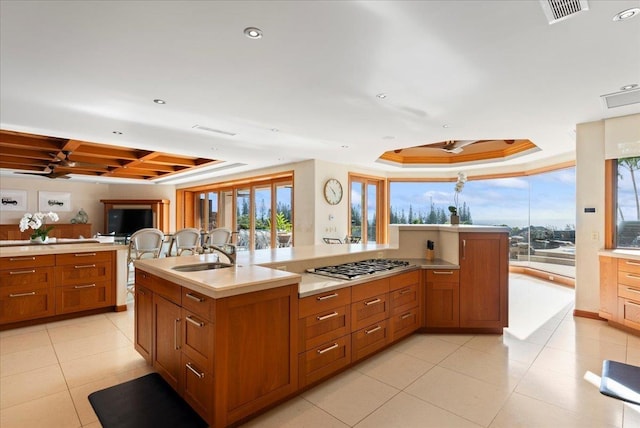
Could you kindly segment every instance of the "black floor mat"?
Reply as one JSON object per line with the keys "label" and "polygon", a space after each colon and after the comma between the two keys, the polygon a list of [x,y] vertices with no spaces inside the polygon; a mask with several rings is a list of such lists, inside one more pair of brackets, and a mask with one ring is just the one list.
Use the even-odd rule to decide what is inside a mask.
{"label": "black floor mat", "polygon": [[600,388],[601,393],[611,397],[635,404],[640,404],[640,367],[614,361],[604,360],[603,364]]}
{"label": "black floor mat", "polygon": [[207,427],[207,424],[156,372],[100,391],[91,393],[88,397],[91,404],[104,428],[182,428],[192,428]]}

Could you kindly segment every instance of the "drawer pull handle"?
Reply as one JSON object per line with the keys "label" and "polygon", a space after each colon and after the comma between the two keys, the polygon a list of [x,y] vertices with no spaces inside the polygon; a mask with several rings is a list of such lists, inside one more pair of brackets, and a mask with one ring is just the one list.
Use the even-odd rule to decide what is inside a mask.
{"label": "drawer pull handle", "polygon": [[626,301],[625,304],[637,307],[640,307],[640,304],[629,301]]}
{"label": "drawer pull handle", "polygon": [[401,320],[404,320],[413,316],[414,315],[410,312],[408,313],[407,313],[401,316]]}
{"label": "drawer pull handle", "polygon": [[411,293],[411,289],[409,288],[408,288],[401,290],[399,293],[399,295],[403,295],[409,293]]}
{"label": "drawer pull handle", "polygon": [[626,274],[627,278],[638,279],[640,279],[640,275],[630,274]]}
{"label": "drawer pull handle", "polygon": [[74,286],[74,289],[80,289],[96,287],[96,285],[94,282],[93,284]]}
{"label": "drawer pull handle", "polygon": [[319,301],[321,301],[333,298],[338,297],[338,293],[329,294],[329,295],[322,296],[315,298]]}
{"label": "drawer pull handle", "polygon": [[433,271],[431,272],[435,275],[452,275],[453,273],[453,271]]}
{"label": "drawer pull handle", "polygon": [[28,274],[34,273],[36,272],[35,269],[31,269],[33,270],[17,271],[10,271],[9,274],[11,275]]}
{"label": "drawer pull handle", "polygon": [[75,265],[74,268],[77,269],[91,268],[95,268],[97,266],[94,264],[90,264],[92,265]]}
{"label": "drawer pull handle", "polygon": [[205,373],[201,372],[200,372],[193,367],[192,368],[191,363],[187,363],[186,366],[189,370],[195,374],[199,379],[203,379],[205,377]]}
{"label": "drawer pull handle", "polygon": [[199,303],[204,302],[205,299],[198,296],[194,295],[190,293],[186,293],[185,295],[186,297],[191,299]]}
{"label": "drawer pull handle", "polygon": [[369,330],[365,330],[364,333],[368,335],[378,331],[382,329],[382,327],[378,325],[377,326]]}
{"label": "drawer pull handle", "polygon": [[179,328],[178,326],[180,322],[180,319],[175,319],[174,326],[174,348],[175,350],[179,350],[180,348],[178,338],[178,332]]}
{"label": "drawer pull handle", "polygon": [[198,327],[202,327],[204,326],[204,322],[197,321],[190,316],[186,316],[186,320],[192,324]]}
{"label": "drawer pull handle", "polygon": [[317,352],[319,354],[323,354],[339,347],[338,343],[333,343],[332,345],[326,348],[322,349],[318,349]]}
{"label": "drawer pull handle", "polygon": [[634,289],[635,288],[626,287],[626,290],[629,292],[636,293],[640,294],[640,290]]}
{"label": "drawer pull handle", "polygon": [[640,263],[639,262],[635,262],[627,260],[628,261],[625,261],[626,264],[636,266],[640,266]]}
{"label": "drawer pull handle", "polygon": [[10,261],[32,261],[36,260],[35,256],[31,257],[21,257],[9,258]]}
{"label": "drawer pull handle", "polygon": [[86,256],[92,257],[98,255],[95,253],[77,253],[73,256],[78,257],[88,257]]}
{"label": "drawer pull handle", "polygon": [[24,293],[13,294],[9,294],[10,299],[11,298],[16,297],[20,297],[36,295],[36,292],[34,291],[30,292]]}
{"label": "drawer pull handle", "polygon": [[379,303],[381,302],[381,299],[379,298],[372,299],[374,300],[364,302],[364,305],[367,306]]}
{"label": "drawer pull handle", "polygon": [[334,317],[340,315],[335,311],[331,313],[326,315],[321,316],[317,316],[317,320],[319,321],[323,321]]}

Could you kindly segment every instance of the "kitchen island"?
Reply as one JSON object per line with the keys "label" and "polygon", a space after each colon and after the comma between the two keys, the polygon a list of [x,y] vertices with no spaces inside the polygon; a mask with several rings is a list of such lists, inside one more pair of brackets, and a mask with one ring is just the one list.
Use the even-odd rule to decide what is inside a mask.
{"label": "kitchen island", "polygon": [[[181,272],[180,267],[214,262],[218,259],[211,254],[136,261],[136,295],[135,348],[211,426],[221,427],[237,424],[327,378],[413,333],[422,330],[454,332],[460,331],[501,332],[507,321],[506,307],[508,264],[507,232],[502,228],[441,230],[432,227],[426,231],[427,235],[444,233],[459,252],[454,259],[425,260],[422,243],[411,251],[401,241],[387,245],[328,245],[272,249],[238,255],[236,266],[200,271]],[[394,258],[399,254],[411,263],[406,267],[352,280],[329,278],[305,272],[310,268],[374,258]],[[466,288],[461,282],[465,275],[486,275],[487,282],[475,278]],[[436,313],[436,324],[430,324],[426,313]],[[470,263],[471,259],[478,260],[479,268]],[[412,230],[411,239],[421,234]]]}

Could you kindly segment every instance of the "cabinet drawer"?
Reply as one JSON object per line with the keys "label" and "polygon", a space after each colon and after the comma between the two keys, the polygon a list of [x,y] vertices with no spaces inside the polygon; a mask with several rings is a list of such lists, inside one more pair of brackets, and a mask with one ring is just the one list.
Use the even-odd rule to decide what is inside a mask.
{"label": "cabinet drawer", "polygon": [[431,269],[427,271],[427,281],[432,282],[459,282],[459,270],[455,269]]}
{"label": "cabinet drawer", "polygon": [[354,302],[360,301],[389,291],[389,286],[390,282],[389,278],[379,279],[381,280],[371,281],[364,284],[358,285],[352,287],[352,297],[351,301]]}
{"label": "cabinet drawer", "polygon": [[182,336],[183,338],[183,352],[196,362],[199,367],[207,371],[212,371],[214,358],[213,354],[214,344],[214,327],[213,323],[199,316],[188,311],[182,308],[182,318],[184,319]]}
{"label": "cabinet drawer", "polygon": [[640,303],[640,285],[635,287],[628,285],[618,284],[618,296],[626,299],[633,300]]}
{"label": "cabinet drawer", "polygon": [[640,276],[640,260],[624,259],[618,259],[618,270],[621,271],[639,274]]}
{"label": "cabinet drawer", "polygon": [[56,314],[80,311],[109,306],[113,305],[111,281],[97,281],[95,282],[81,283],[56,287]]}
{"label": "cabinet drawer", "polygon": [[54,266],[55,264],[55,255],[40,255],[38,256],[24,256],[4,257],[0,259],[2,269],[9,269],[7,270],[16,269],[33,267]]}
{"label": "cabinet drawer", "polygon": [[388,318],[390,312],[389,309],[389,293],[377,295],[364,300],[356,302],[351,304],[352,326],[352,331],[358,330],[364,327]]}
{"label": "cabinet drawer", "polygon": [[640,304],[629,300],[620,298],[619,300],[620,304],[619,310],[619,314],[621,314],[621,320],[623,324],[627,326],[635,329],[640,330]]}
{"label": "cabinet drawer", "polygon": [[351,362],[351,336],[348,335],[326,343],[299,355],[299,387],[304,387],[324,378],[345,367]]}
{"label": "cabinet drawer", "polygon": [[391,327],[391,340],[395,341],[416,331],[420,326],[420,316],[418,307],[415,307],[403,312],[393,315],[389,320]]}
{"label": "cabinet drawer", "polygon": [[153,280],[144,285],[148,288],[154,293],[164,297],[168,300],[180,306],[182,305],[182,287],[169,281],[159,277],[153,276]]}
{"label": "cabinet drawer", "polygon": [[356,361],[386,346],[390,341],[387,320],[383,320],[353,333],[352,334],[352,361]]}
{"label": "cabinet drawer", "polygon": [[311,315],[327,311],[333,308],[349,304],[351,301],[351,288],[342,288],[299,299],[299,318],[304,318]]}
{"label": "cabinet drawer", "polygon": [[61,285],[84,284],[92,282],[103,281],[110,281],[112,277],[112,264],[109,262],[80,262],[75,264],[59,266],[56,267],[57,275],[56,285]]}
{"label": "cabinet drawer", "polygon": [[112,255],[110,251],[98,251],[94,252],[85,252],[64,254],[60,254],[56,255],[56,266],[64,265],[85,264],[97,262],[108,262],[112,260]]}
{"label": "cabinet drawer", "polygon": [[154,280],[155,276],[139,269],[135,269],[135,284],[138,285],[142,285],[147,287],[151,287]]}
{"label": "cabinet drawer", "polygon": [[415,270],[410,272],[400,274],[390,278],[390,291],[401,289],[414,284],[419,284],[420,280],[420,270]]}
{"label": "cabinet drawer", "polygon": [[329,341],[351,333],[350,316],[350,306],[347,305],[332,309],[325,312],[318,313],[299,320],[299,333],[300,337],[299,346],[299,350],[308,350]]}
{"label": "cabinet drawer", "polygon": [[622,284],[632,286],[640,289],[640,273],[637,273],[625,271],[618,271],[618,284]]}
{"label": "cabinet drawer", "polygon": [[11,291],[3,287],[0,290],[0,324],[2,324],[51,316],[55,314],[54,295],[54,287],[26,289],[20,292]]}
{"label": "cabinet drawer", "polygon": [[392,314],[397,314],[419,305],[419,284],[414,283],[395,290],[390,293],[390,305]]}
{"label": "cabinet drawer", "polygon": [[190,359],[188,355],[182,354],[183,386],[183,398],[201,417],[207,421],[213,421],[214,392],[213,373],[204,369],[196,362]]}
{"label": "cabinet drawer", "polygon": [[16,268],[9,270],[4,270],[0,271],[0,283],[3,288],[9,287],[14,291],[22,290],[25,287],[29,289],[32,288],[44,288],[48,287],[54,283],[53,274],[53,267],[29,267],[25,268]]}
{"label": "cabinet drawer", "polygon": [[213,320],[214,318],[215,300],[212,298],[183,287],[182,290],[182,306],[191,312],[207,320]]}

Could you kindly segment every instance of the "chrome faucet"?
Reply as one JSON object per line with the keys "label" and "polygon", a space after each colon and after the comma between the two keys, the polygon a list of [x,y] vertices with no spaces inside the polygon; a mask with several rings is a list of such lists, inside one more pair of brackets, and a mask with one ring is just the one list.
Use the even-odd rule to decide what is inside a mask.
{"label": "chrome faucet", "polygon": [[210,244],[203,248],[216,251],[224,255],[224,256],[228,258],[230,264],[236,264],[236,245],[231,244],[214,245]]}

